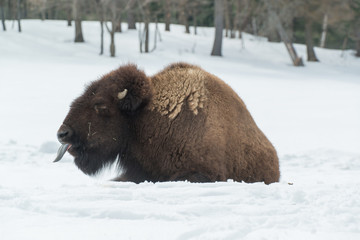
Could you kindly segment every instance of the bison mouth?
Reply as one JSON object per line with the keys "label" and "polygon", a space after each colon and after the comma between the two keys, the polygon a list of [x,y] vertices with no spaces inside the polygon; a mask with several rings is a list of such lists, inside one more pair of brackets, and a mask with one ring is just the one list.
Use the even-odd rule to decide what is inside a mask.
{"label": "bison mouth", "polygon": [[75,134],[73,129],[70,126],[63,124],[60,128],[57,133],[58,139],[61,144],[54,162],[58,162],[62,159],[66,152],[70,153],[74,157],[74,161],[78,168],[84,172],[85,174],[92,175],[99,171],[102,167],[109,163],[111,163],[115,161],[117,157],[118,151],[108,147],[106,143],[102,145],[97,140],[89,141],[80,141],[79,137]]}
{"label": "bison mouth", "polygon": [[52,162],[57,162],[61,160],[66,152],[67,151],[70,149],[72,145],[70,144],[62,144],[58,150],[57,155],[54,161]]}
{"label": "bison mouth", "polygon": [[72,144],[66,143],[65,143],[61,145],[58,150],[57,155],[54,161],[52,162],[57,162],[61,160],[66,152],[70,153],[72,156],[76,157],[80,155],[80,147]]}
{"label": "bison mouth", "polygon": [[[98,149],[87,148],[81,145],[82,144],[76,145],[68,143],[63,143],[60,147],[57,154],[56,158],[53,162],[57,162],[61,160],[66,152],[70,153],[74,157],[74,161],[78,168],[86,174],[91,175],[95,174],[107,164],[112,163],[117,159],[117,154],[109,154],[109,153],[104,156],[104,153]],[[99,154],[99,152],[102,153],[103,154]]]}

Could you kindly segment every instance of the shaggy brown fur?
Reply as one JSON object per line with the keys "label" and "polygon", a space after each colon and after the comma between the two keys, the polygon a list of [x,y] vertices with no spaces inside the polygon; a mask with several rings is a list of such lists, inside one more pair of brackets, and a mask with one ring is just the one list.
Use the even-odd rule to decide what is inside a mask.
{"label": "shaggy brown fur", "polygon": [[[64,143],[70,143],[72,147],[68,150],[75,158],[75,162],[80,169],[87,174],[93,174],[107,164],[114,162],[117,158],[122,169],[122,175],[115,180],[136,182],[149,181],[166,181],[187,180],[193,182],[225,181],[230,178],[236,181],[254,182],[263,181],[267,184],[279,181],[279,163],[275,149],[255,123],[243,102],[233,90],[220,79],[198,67],[184,63],[171,65],[152,77],[148,77],[134,65],[126,65],[108,74],[91,84],[82,95],[73,102],[69,113],[59,131],[69,133],[58,140]],[[122,100],[117,97],[119,92],[125,91],[126,95]]]}

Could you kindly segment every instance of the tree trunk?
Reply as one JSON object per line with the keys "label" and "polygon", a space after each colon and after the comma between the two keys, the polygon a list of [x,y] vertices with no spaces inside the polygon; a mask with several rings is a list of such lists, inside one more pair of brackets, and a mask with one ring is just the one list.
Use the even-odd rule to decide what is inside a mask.
{"label": "tree trunk", "polygon": [[187,0],[181,0],[181,7],[180,5],[181,10],[180,15],[180,19],[182,23],[185,27],[185,33],[189,34],[190,32],[188,17],[188,13],[186,7],[188,3]]}
{"label": "tree trunk", "polygon": [[140,53],[143,53],[143,50],[142,49],[144,37],[142,36],[144,35],[142,31],[142,22],[139,22],[139,28],[138,32],[139,42],[139,47]]}
{"label": "tree trunk", "polygon": [[197,35],[197,14],[195,14],[193,18],[194,24],[194,35]]}
{"label": "tree trunk", "polygon": [[8,9],[7,13],[8,17],[9,20],[13,20],[15,19],[14,14],[14,6],[15,6],[14,2],[9,0],[8,3]]}
{"label": "tree trunk", "polygon": [[273,9],[270,1],[266,1],[268,11],[269,15],[269,21],[275,22],[275,26],[277,31],[280,36],[281,40],[283,41],[290,56],[292,60],[294,66],[304,66],[302,59],[303,58],[298,57],[298,56],[294,47],[292,43],[286,33],[280,20],[280,19]]}
{"label": "tree trunk", "polygon": [[133,10],[130,9],[128,12],[127,19],[128,25],[128,29],[134,29],[132,30],[136,29],[135,19]]}
{"label": "tree trunk", "polygon": [[67,26],[72,26],[72,10],[73,9],[69,8],[67,10]]}
{"label": "tree trunk", "polygon": [[114,30],[110,32],[111,41],[110,46],[110,55],[111,57],[115,57],[115,44],[114,39],[115,35],[115,31]]}
{"label": "tree trunk", "polygon": [[116,24],[114,18],[111,23],[112,24],[111,29],[111,31],[107,24],[107,22],[104,22],[105,25],[107,30],[110,35],[110,55],[111,57],[115,57],[115,30],[116,26],[115,26]]}
{"label": "tree trunk", "polygon": [[145,53],[148,53],[149,51],[149,21],[150,20],[146,19],[144,24],[145,24],[144,30],[145,32]]}
{"label": "tree trunk", "polygon": [[103,55],[104,49],[104,23],[102,19],[100,21],[101,32],[99,33],[101,33],[100,38],[100,55]]}
{"label": "tree trunk", "polygon": [[165,22],[165,31],[170,31],[170,27],[171,15],[171,1],[169,0],[165,0],[164,6]]}
{"label": "tree trunk", "polygon": [[252,25],[253,33],[256,37],[258,35],[257,32],[257,25],[256,18],[254,17],[252,17]]}
{"label": "tree trunk", "polygon": [[187,17],[189,16],[186,16],[185,30],[185,33],[190,34],[190,28],[189,23]]}
{"label": "tree trunk", "polygon": [[215,2],[215,11],[214,9],[215,18],[214,22],[215,28],[215,38],[212,51],[211,54],[213,56],[222,56],[222,42],[224,22],[224,9],[223,0],[214,0]]}
{"label": "tree trunk", "polygon": [[128,30],[131,29],[133,30],[136,29],[135,12],[134,12],[136,1],[137,0],[130,0],[129,3],[129,9],[127,11],[127,16]]}
{"label": "tree trunk", "polygon": [[13,1],[15,0],[8,0],[8,19],[10,20],[14,20],[14,22],[17,18],[17,0]]}
{"label": "tree trunk", "polygon": [[316,56],[314,49],[312,35],[312,20],[310,19],[306,19],[305,28],[305,34],[307,50],[307,60],[310,61],[316,62],[319,61]]}
{"label": "tree trunk", "polygon": [[80,0],[74,0],[73,7],[73,11],[75,23],[75,38],[74,42],[84,42],[83,34],[82,31],[82,27],[80,13],[81,10],[80,5]]}
{"label": "tree trunk", "polygon": [[[240,4],[239,0],[235,0],[235,9],[236,13],[233,19],[233,25],[230,38],[235,38],[236,36],[236,32],[238,29],[240,14]],[[240,36],[240,31],[239,34]]]}
{"label": "tree trunk", "polygon": [[320,47],[322,48],[326,47],[325,46],[327,31],[328,20],[328,16],[327,12],[324,16],[323,20],[322,31],[320,42]]}
{"label": "tree trunk", "polygon": [[20,3],[21,0],[17,0],[17,14],[18,28],[18,32],[19,32],[23,31],[21,29],[21,10],[20,5],[21,1]]}
{"label": "tree trunk", "polygon": [[84,42],[84,40],[82,32],[82,24],[80,19],[76,19],[75,22],[75,38],[74,42]]}
{"label": "tree trunk", "polygon": [[122,30],[121,20],[120,20],[116,22],[115,32],[120,32],[121,34]]}
{"label": "tree trunk", "polygon": [[228,4],[228,0],[223,0],[224,9],[225,21],[225,37],[229,37],[229,32],[231,28],[230,25],[230,13]]}
{"label": "tree trunk", "polygon": [[158,19],[156,18],[155,26],[154,41],[154,46],[151,51],[151,52],[155,51],[155,50],[157,46],[157,37],[159,34],[160,40],[161,42],[161,38],[160,33],[158,29]]}
{"label": "tree trunk", "polygon": [[115,33],[116,23],[113,19],[112,24],[112,26],[111,31],[107,26],[106,24],[106,26],[108,31],[110,35],[111,42],[110,43],[110,55],[111,57],[115,57]]}
{"label": "tree trunk", "polygon": [[23,15],[23,19],[27,19],[28,15],[28,7],[27,0],[24,0],[23,7],[24,8]]}
{"label": "tree trunk", "polygon": [[3,29],[3,31],[6,31],[5,16],[3,1],[4,0],[0,0],[0,5],[1,3],[0,8],[1,18]]}

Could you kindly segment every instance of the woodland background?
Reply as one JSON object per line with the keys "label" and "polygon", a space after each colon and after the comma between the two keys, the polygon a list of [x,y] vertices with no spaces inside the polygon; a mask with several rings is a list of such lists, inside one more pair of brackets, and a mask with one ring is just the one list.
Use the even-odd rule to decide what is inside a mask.
{"label": "woodland background", "polygon": [[360,58],[360,0],[218,0],[126,0],[0,0],[0,13],[2,21],[2,27],[5,32],[8,27],[17,27],[19,32],[23,31],[21,24],[21,19],[40,19],[45,20],[52,19],[57,20],[62,19],[67,21],[67,26],[75,26],[74,42],[86,42],[86,33],[82,29],[82,21],[91,20],[99,21],[101,29],[101,38],[100,55],[104,52],[103,42],[104,34],[110,34],[111,39],[110,54],[115,57],[115,34],[123,31],[120,22],[127,22],[129,29],[136,29],[136,22],[139,23],[139,51],[146,53],[156,50],[156,40],[162,38],[156,27],[155,34],[155,48],[149,49],[149,23],[165,22],[165,31],[171,31],[171,24],[179,24],[184,25],[184,34],[197,34],[197,26],[216,27],[214,44],[211,55],[221,56],[222,38],[241,38],[243,31],[258,36],[263,36],[274,42],[283,41],[295,66],[303,66],[303,60],[297,55],[292,43],[302,43],[307,45],[307,61],[319,61],[314,50],[314,46],[337,49],[356,49],[355,55]]}

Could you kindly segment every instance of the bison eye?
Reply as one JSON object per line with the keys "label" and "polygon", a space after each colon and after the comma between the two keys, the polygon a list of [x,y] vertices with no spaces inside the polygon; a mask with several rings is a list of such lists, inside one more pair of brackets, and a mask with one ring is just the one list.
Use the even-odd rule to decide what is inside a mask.
{"label": "bison eye", "polygon": [[94,108],[97,114],[101,115],[108,116],[110,112],[108,108],[105,104],[96,104],[95,103]]}

